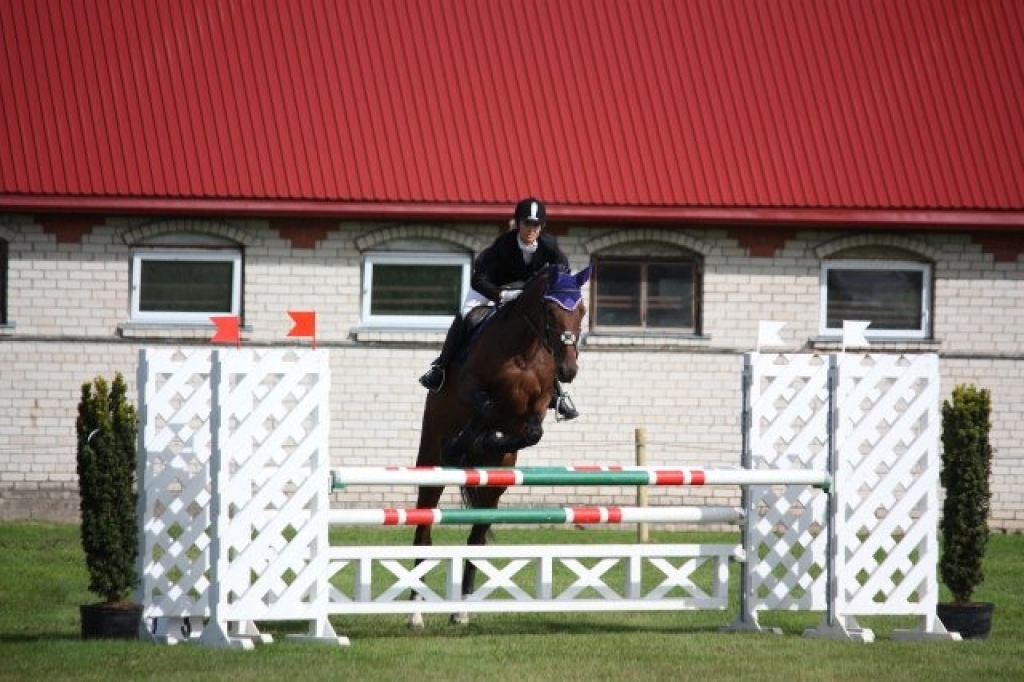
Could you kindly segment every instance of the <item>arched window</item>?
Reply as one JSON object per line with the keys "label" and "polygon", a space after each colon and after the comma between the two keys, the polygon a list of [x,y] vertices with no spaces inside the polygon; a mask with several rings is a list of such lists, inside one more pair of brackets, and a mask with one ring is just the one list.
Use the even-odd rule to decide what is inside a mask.
{"label": "arched window", "polygon": [[356,242],[362,253],[361,325],[374,328],[446,329],[461,306],[469,287],[473,253],[483,246],[476,239],[460,232],[435,226],[408,225],[375,230],[358,238]]}
{"label": "arched window", "polygon": [[699,334],[701,326],[701,303],[703,260],[699,255],[675,245],[656,243],[620,244],[591,256],[594,267],[590,326],[593,331],[660,331]]}
{"label": "arched window", "polygon": [[868,244],[833,245],[841,248],[818,253],[826,257],[821,261],[820,292],[821,299],[819,333],[824,336],[838,336],[842,334],[844,321],[861,321],[870,323],[865,332],[867,338],[886,339],[927,339],[932,337],[933,264],[924,256],[900,245]]}
{"label": "arched window", "polygon": [[209,323],[212,315],[242,315],[242,283],[243,257],[240,245],[229,237],[203,232],[161,232],[149,235],[132,246],[131,320],[135,322],[177,324]]}

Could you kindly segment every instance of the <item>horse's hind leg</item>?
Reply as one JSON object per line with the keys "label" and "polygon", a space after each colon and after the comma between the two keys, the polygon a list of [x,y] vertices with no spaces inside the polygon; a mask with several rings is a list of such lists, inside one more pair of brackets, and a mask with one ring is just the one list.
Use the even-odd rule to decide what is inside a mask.
{"label": "horse's hind leg", "polygon": [[[443,492],[443,487],[420,487],[417,499],[417,508],[436,508]],[[413,546],[428,546],[432,544],[431,525],[420,525],[415,528]],[[416,612],[410,615],[409,622],[410,628],[421,629],[425,626],[421,612]],[[424,598],[413,589],[410,594],[410,600],[421,600]],[[422,560],[416,559],[414,564],[419,565]]]}

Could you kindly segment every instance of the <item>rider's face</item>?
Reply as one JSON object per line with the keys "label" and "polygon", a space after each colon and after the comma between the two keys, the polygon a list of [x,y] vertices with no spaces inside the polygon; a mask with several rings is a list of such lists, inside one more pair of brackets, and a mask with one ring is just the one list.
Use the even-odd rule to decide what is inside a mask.
{"label": "rider's face", "polygon": [[524,244],[531,245],[536,242],[542,229],[542,225],[534,223],[520,222],[518,225],[519,238]]}

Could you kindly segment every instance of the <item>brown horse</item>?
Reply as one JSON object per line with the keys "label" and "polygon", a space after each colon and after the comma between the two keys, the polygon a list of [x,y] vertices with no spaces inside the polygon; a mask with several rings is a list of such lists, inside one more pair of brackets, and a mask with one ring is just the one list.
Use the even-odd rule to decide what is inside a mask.
{"label": "brown horse", "polygon": [[[573,275],[556,266],[547,266],[525,284],[521,296],[499,307],[477,330],[463,359],[453,362],[441,391],[427,394],[416,466],[457,466],[462,467],[515,466],[519,450],[538,444],[543,435],[542,423],[553,398],[555,380],[571,383],[577,374],[578,342],[586,309],[580,289],[590,277],[589,267]],[[496,508],[505,487],[462,488],[464,502],[474,508]],[[419,488],[417,508],[437,508],[444,487],[426,486]],[[490,524],[473,525],[466,544],[485,545]],[[463,597],[473,592],[477,567],[466,561],[462,587]],[[431,546],[431,525],[417,526],[413,546]],[[414,627],[423,627],[421,614],[414,614],[409,623]],[[467,623],[466,614],[452,615],[452,622]]]}

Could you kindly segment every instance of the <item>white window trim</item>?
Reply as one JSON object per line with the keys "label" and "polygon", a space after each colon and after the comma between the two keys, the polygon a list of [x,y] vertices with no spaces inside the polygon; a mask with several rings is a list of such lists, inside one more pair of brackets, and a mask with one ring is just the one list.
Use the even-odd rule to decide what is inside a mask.
{"label": "white window trim", "polygon": [[869,326],[865,332],[865,338],[888,339],[927,339],[931,337],[930,331],[931,323],[930,315],[933,285],[931,264],[912,261],[870,260],[831,260],[822,262],[820,273],[819,333],[826,337],[841,337],[843,332],[842,328],[827,328],[827,276],[830,269],[859,270],[917,270],[922,272],[923,291],[922,292],[921,329],[891,330],[876,330]]}
{"label": "white window trim", "polygon": [[[134,250],[132,254],[132,277],[130,318],[132,322],[160,323],[165,324],[191,324],[198,323],[211,324],[210,317],[216,315],[240,315],[241,301],[242,256],[239,250],[152,249],[147,248]],[[142,261],[161,261],[215,261],[232,263],[232,291],[230,312],[222,311],[214,311],[194,313],[140,311]]]}
{"label": "white window trim", "polygon": [[403,265],[459,265],[462,269],[462,275],[460,293],[460,306],[470,288],[471,259],[468,255],[451,253],[392,252],[365,253],[363,260],[363,280],[361,296],[361,326],[372,328],[415,329],[446,329],[451,323],[453,315],[371,315],[371,298],[373,279],[373,269],[376,264]]}

